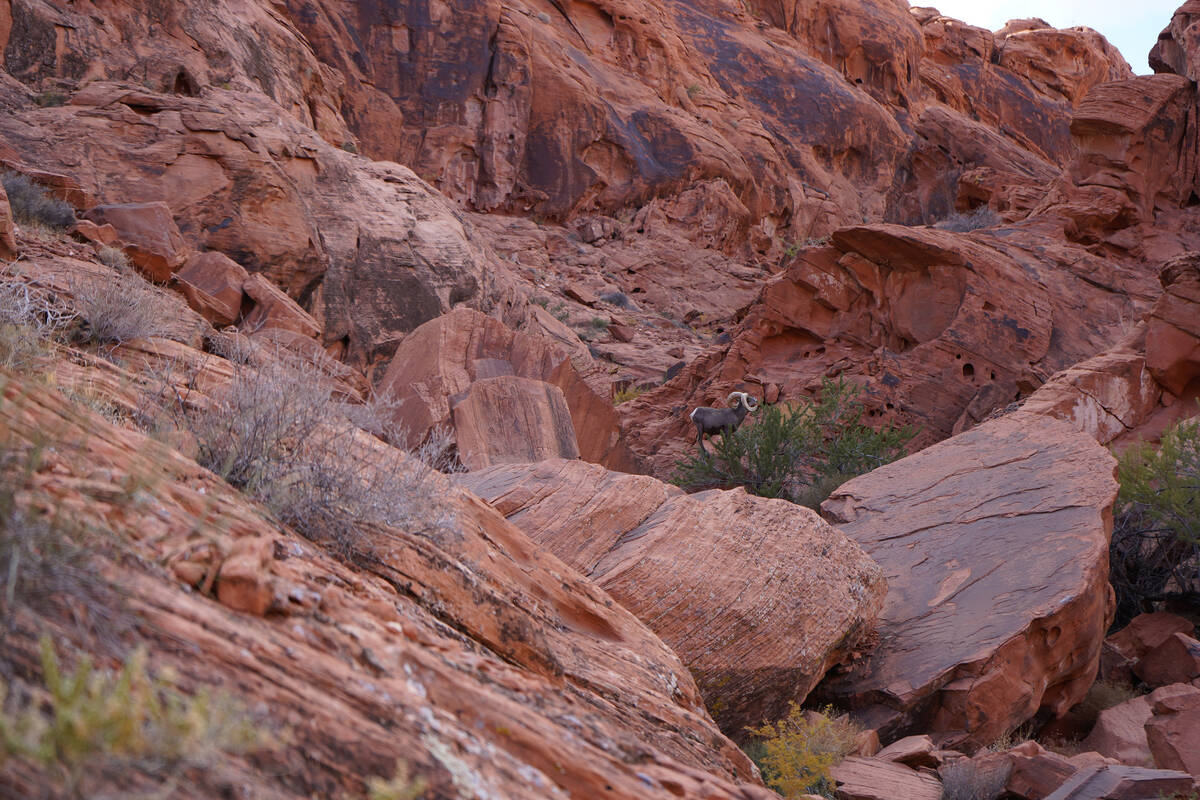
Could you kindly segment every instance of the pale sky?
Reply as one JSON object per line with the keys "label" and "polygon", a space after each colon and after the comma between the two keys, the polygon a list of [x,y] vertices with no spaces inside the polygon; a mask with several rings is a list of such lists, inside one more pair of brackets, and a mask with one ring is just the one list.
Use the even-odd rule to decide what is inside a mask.
{"label": "pale sky", "polygon": [[1168,24],[1175,10],[1183,4],[1183,0],[1069,0],[922,0],[909,0],[911,6],[934,6],[944,15],[981,27],[997,31],[1010,19],[1038,17],[1059,28],[1085,25],[1098,31],[1117,47],[1137,74],[1149,74],[1148,55],[1159,34]]}

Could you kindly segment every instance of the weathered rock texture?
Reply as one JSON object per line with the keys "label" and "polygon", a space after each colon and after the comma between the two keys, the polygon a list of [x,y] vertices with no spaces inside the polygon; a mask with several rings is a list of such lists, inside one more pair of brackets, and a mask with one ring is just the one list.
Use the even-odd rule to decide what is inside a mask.
{"label": "weathered rock texture", "polygon": [[743,737],[745,728],[786,715],[789,701],[800,701],[831,666],[851,656],[871,632],[886,588],[877,566],[858,547],[809,510],[786,502],[750,496],[740,489],[686,495],[651,478],[616,474],[590,464],[557,460],[534,465],[499,466],[462,477],[459,481],[489,502],[540,545],[589,576],[663,638],[690,668],[715,718],[730,735]]}
{"label": "weathered rock texture", "polygon": [[[470,309],[458,309],[421,326],[402,341],[377,387],[378,393],[399,403],[394,420],[406,430],[412,444],[419,443],[434,426],[458,424],[461,416],[464,425],[472,426],[472,433],[458,446],[468,451],[464,458],[481,466],[491,462],[483,451],[471,456],[470,447],[491,447],[478,433],[481,425],[504,425],[503,419],[495,415],[482,419],[457,411],[458,395],[472,390],[476,382],[503,376],[514,376],[547,383],[560,389],[570,413],[579,454],[583,459],[626,471],[635,471],[636,465],[620,437],[617,417],[610,400],[597,395],[579,376],[567,354],[535,337],[513,331],[500,322]],[[553,431],[557,423],[546,417],[550,427],[539,434],[562,441]]]}
{"label": "weathered rock texture", "polygon": [[1000,418],[844,484],[821,508],[883,567],[890,585],[879,624],[880,643],[866,658],[842,674],[831,675],[820,687],[821,696],[853,706],[864,720],[890,738],[911,731],[931,731],[944,742],[971,748],[986,744],[1042,709],[1059,715],[1081,699],[1095,676],[1104,633],[1113,613],[1112,591],[1107,582],[1107,549],[1116,487],[1113,458],[1095,441],[1057,420],[1017,413]]}
{"label": "weathered rock texture", "polygon": [[467,469],[473,470],[499,463],[540,461],[549,458],[579,458],[579,450],[568,407],[561,389],[546,382],[511,376],[498,376],[474,381],[453,407],[454,428],[460,458]]}
{"label": "weathered rock texture", "polygon": [[[599,588],[542,550],[483,502],[431,475],[426,491],[394,500],[418,504],[413,529],[372,529],[370,566],[351,566],[267,519],[258,507],[177,451],[69,402],[43,382],[5,374],[0,419],[6,457],[21,458],[35,443],[44,456],[21,481],[21,503],[39,518],[80,519],[99,537],[90,549],[96,570],[122,587],[111,609],[99,603],[25,606],[6,621],[4,660],[21,681],[37,676],[37,637],[49,633],[59,642],[95,651],[133,640],[147,647],[153,669],[174,668],[185,691],[217,683],[257,711],[259,726],[288,732],[275,752],[223,759],[177,788],[179,797],[217,797],[229,787],[267,798],[359,795],[367,775],[391,776],[399,758],[439,796],[456,796],[464,785],[476,796],[670,798],[682,795],[736,800],[767,799],[750,762],[711,723],[688,671],[662,642]],[[81,354],[63,361],[63,367],[115,402],[135,391],[111,363]],[[0,772],[0,794],[37,797],[47,775],[11,759]],[[90,775],[88,786],[118,793],[139,787],[144,775],[133,769],[98,787]],[[159,366],[179,366],[185,358],[218,365],[224,360],[181,347]],[[138,629],[109,627],[107,613],[134,614]],[[451,513],[450,528],[423,527],[426,514]],[[365,435],[354,441],[358,456],[384,446]]]}
{"label": "weathered rock texture", "polygon": [[1153,709],[1158,702],[1174,696],[1192,694],[1200,696],[1200,688],[1182,684],[1162,687],[1147,695],[1136,697],[1101,711],[1094,728],[1081,745],[1087,749],[1118,760],[1125,764],[1135,766],[1168,766],[1156,762],[1151,751],[1147,737],[1146,725],[1154,715]]}

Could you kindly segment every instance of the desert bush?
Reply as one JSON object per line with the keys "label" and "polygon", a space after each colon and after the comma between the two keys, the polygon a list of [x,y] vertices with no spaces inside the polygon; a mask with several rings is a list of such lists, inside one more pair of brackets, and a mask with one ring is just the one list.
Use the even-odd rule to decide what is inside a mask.
{"label": "desert bush", "polygon": [[935,228],[955,232],[968,232],[979,229],[992,227],[1001,224],[1002,220],[998,214],[988,206],[984,205],[979,207],[968,213],[956,212],[951,214],[934,225]]}
{"label": "desert bush", "polygon": [[94,280],[71,287],[71,292],[74,297],[79,315],[86,321],[88,337],[94,342],[116,345],[133,339],[164,335],[170,330],[160,310],[164,300],[146,280],[131,272],[112,279]]}
{"label": "desert bush", "polygon": [[130,268],[130,262],[124,250],[118,247],[109,246],[105,246],[98,249],[97,256],[100,262],[108,266],[121,272],[127,272]]}
{"label": "desert bush", "polygon": [[35,104],[41,107],[57,107],[65,105],[68,99],[65,93],[51,90],[40,93],[34,99]]}
{"label": "desert bush", "polygon": [[368,800],[415,800],[424,794],[428,788],[428,782],[420,777],[410,779],[408,765],[402,760],[398,760],[393,778],[387,779],[379,777],[372,777],[367,780]]}
{"label": "desert bush", "polygon": [[903,456],[905,445],[916,435],[914,428],[885,426],[876,431],[860,422],[865,410],[858,398],[859,388],[843,380],[825,379],[818,400],[789,407],[764,405],[736,431],[715,441],[712,453],[699,452],[691,459],[678,462],[671,481],[687,489],[743,486],[749,492],[764,497],[783,498],[815,509],[841,483]]}
{"label": "desert bush", "polygon": [[49,228],[59,230],[71,227],[75,222],[74,210],[65,202],[49,196],[43,188],[25,176],[18,173],[5,172],[0,175],[14,217],[18,223],[33,225],[43,225]]}
{"label": "desert bush", "polygon": [[50,354],[54,342],[74,320],[74,314],[60,305],[49,293],[16,279],[0,276],[0,366],[17,371],[26,371]]}
{"label": "desert bush", "polygon": [[632,385],[616,392],[613,397],[613,405],[620,405],[633,399],[645,393],[648,389],[643,387],[633,386]]}
{"label": "desert bush", "polygon": [[[379,525],[429,533],[446,528],[452,515],[432,477],[433,468],[393,447],[363,447],[355,438],[366,435],[346,419],[345,408],[334,400],[328,381],[310,364],[273,364],[257,370],[242,368],[225,392],[203,410],[190,413],[187,423],[199,441],[199,462],[261,502],[281,520],[306,537],[333,547],[346,556],[362,552],[363,535],[368,526]],[[441,441],[426,446],[425,453],[431,460],[445,452]]]}
{"label": "desert bush", "polygon": [[773,723],[767,723],[749,732],[759,739],[760,748],[756,759],[767,785],[787,798],[813,793],[833,798],[834,783],[828,770],[855,749],[860,729],[845,716],[836,716],[831,706],[818,711],[805,711],[792,702],[788,716]]}
{"label": "desert bush", "polygon": [[626,294],[618,291],[602,295],[600,299],[604,302],[624,309],[634,309],[634,304]]}
{"label": "desert bush", "polygon": [[1011,770],[1011,763],[981,764],[972,759],[963,758],[948,762],[939,769],[939,776],[942,782],[942,800],[994,800],[1004,794]]}
{"label": "desert bush", "polygon": [[165,675],[153,676],[148,672],[144,648],[131,653],[117,672],[95,668],[89,656],[83,656],[74,670],[64,669],[48,636],[43,636],[40,646],[43,687],[34,697],[44,695],[46,700],[28,698],[23,703],[10,694],[8,685],[0,680],[0,763],[7,758],[23,759],[59,772],[71,793],[83,796],[82,781],[90,771],[122,772],[149,764],[154,767],[209,764],[220,753],[236,753],[266,746],[270,740],[255,726],[240,704],[224,694],[214,694],[202,689],[192,697],[179,691]]}
{"label": "desert bush", "polygon": [[1138,614],[1151,609],[1155,603],[1175,598],[1195,601],[1200,599],[1200,418],[1178,424],[1164,433],[1157,448],[1145,444],[1130,448],[1119,459],[1119,492],[1110,547],[1110,578],[1117,597],[1116,625],[1123,625]]}

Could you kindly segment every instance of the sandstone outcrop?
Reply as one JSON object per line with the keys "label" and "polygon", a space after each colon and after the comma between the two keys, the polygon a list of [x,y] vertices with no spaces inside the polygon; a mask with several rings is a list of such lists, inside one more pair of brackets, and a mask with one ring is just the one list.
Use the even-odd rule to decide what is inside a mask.
{"label": "sandstone outcrop", "polygon": [[549,383],[560,389],[569,409],[579,452],[582,459],[625,471],[636,471],[636,465],[620,437],[617,417],[610,400],[598,396],[580,377],[567,354],[531,336],[510,330],[503,323],[470,309],[459,309],[424,324],[403,339],[376,388],[378,393],[399,403],[394,421],[407,431],[410,446],[420,442],[433,427],[458,423],[452,408],[453,397],[469,390],[476,381],[503,376],[514,376]]}
{"label": "sandstone outcrop", "polygon": [[809,510],[783,501],[752,497],[740,489],[686,495],[649,477],[619,475],[582,462],[550,461],[535,465],[500,466],[463,476],[458,481],[492,504],[537,543],[593,579],[666,641],[691,669],[715,719],[733,736],[743,736],[745,728],[786,716],[790,700],[799,702],[830,667],[845,660],[867,641],[886,588],[877,567],[860,549]]}
{"label": "sandstone outcrop", "polygon": [[464,393],[455,400],[452,411],[453,425],[460,459],[467,470],[476,470],[499,463],[540,461],[551,458],[579,458],[579,448],[567,403],[561,389],[546,382],[508,375],[475,380]]}
{"label": "sandstone outcrop", "polygon": [[129,261],[148,278],[159,283],[166,283],[189,257],[187,248],[166,202],[159,202],[113,204],[96,206],[87,212],[86,219],[100,226],[109,225],[113,228]]}
{"label": "sandstone outcrop", "polygon": [[911,798],[915,800],[939,800],[943,795],[941,782],[935,777],[900,764],[875,758],[849,757],[833,767],[830,771],[836,785],[837,796],[846,800],[885,800],[896,797]]}
{"label": "sandstone outcrop", "polygon": [[[427,492],[395,501],[429,503],[429,514],[451,513],[452,528],[373,530],[376,559],[368,569],[336,561],[326,551],[275,524],[231,487],[170,448],[69,402],[43,383],[5,374],[0,420],[6,454],[17,457],[36,441],[47,453],[23,481],[22,498],[34,514],[79,517],[120,545],[119,563],[102,547],[92,555],[101,574],[119,576],[123,607],[141,619],[139,637],[156,671],[171,666],[187,691],[217,682],[260,712],[256,724],[287,732],[287,746],[261,756],[230,757],[189,779],[186,797],[215,797],[231,781],[257,795],[285,798],[361,793],[366,775],[391,776],[399,757],[439,795],[454,795],[465,780],[480,793],[498,797],[605,796],[633,798],[700,796],[732,800],[764,800],[772,795],[760,787],[751,763],[712,725],[688,671],[658,639],[596,586],[538,548],[488,506],[431,475]],[[83,621],[107,610],[95,601],[64,616],[43,606],[24,607],[6,622],[5,658],[23,665],[35,663],[39,633],[88,648],[102,648]],[[41,771],[7,767],[0,771],[0,788],[17,796],[34,796],[43,787]],[[205,590],[204,573],[218,567],[213,595]],[[90,371],[94,378],[116,368],[101,360]],[[356,445],[369,451],[385,445],[367,436]],[[129,391],[129,383],[112,382],[114,397]],[[136,770],[109,788],[129,788]],[[203,532],[196,520],[212,521]]]}
{"label": "sandstone outcrop", "polygon": [[1112,592],[1107,583],[1107,546],[1116,487],[1113,458],[1093,440],[1060,421],[1020,413],[997,419],[842,485],[821,508],[883,567],[890,585],[879,622],[880,644],[843,674],[831,674],[818,690],[819,696],[847,705],[886,739],[913,731],[930,731],[943,743],[973,748],[985,745],[1042,709],[1058,716],[1083,698],[1096,673],[1104,632],[1113,612]]}
{"label": "sandstone outcrop", "polygon": [[1161,698],[1153,702],[1153,716],[1145,725],[1145,734],[1156,765],[1162,768],[1184,771],[1200,780],[1200,690],[1186,694],[1181,692],[1171,696]]}
{"label": "sandstone outcrop", "polygon": [[1093,729],[1082,743],[1083,747],[1132,766],[1163,767],[1168,765],[1155,761],[1148,742],[1146,725],[1154,716],[1154,708],[1158,702],[1172,697],[1192,694],[1200,696],[1200,688],[1181,684],[1161,687],[1148,695],[1136,697],[1101,711]]}
{"label": "sandstone outcrop", "polygon": [[1082,769],[1077,773],[1045,800],[1097,800],[1167,796],[1177,793],[1189,793],[1194,787],[1191,776],[1184,772],[1111,765],[1103,765]]}
{"label": "sandstone outcrop", "polygon": [[0,186],[0,258],[10,260],[18,256],[19,250],[15,234],[15,225],[7,195],[4,190],[3,186]]}

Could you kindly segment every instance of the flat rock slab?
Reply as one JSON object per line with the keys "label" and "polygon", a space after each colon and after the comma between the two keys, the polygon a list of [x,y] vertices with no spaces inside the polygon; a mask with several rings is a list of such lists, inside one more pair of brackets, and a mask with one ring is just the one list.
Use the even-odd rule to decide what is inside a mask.
{"label": "flat rock slab", "polygon": [[850,757],[830,769],[837,786],[837,796],[842,800],[892,800],[899,797],[908,800],[940,800],[942,796],[942,784],[938,779],[894,762],[873,758]]}
{"label": "flat rock slab", "polygon": [[1107,581],[1107,551],[1116,486],[1113,457],[1093,439],[1065,423],[1033,414],[1014,414],[987,423],[842,485],[821,508],[883,566],[890,586],[879,624],[880,644],[851,670],[828,678],[817,694],[859,710],[864,722],[888,737],[916,731],[933,733],[942,743],[978,747],[990,742],[1044,708],[1058,715],[1080,700],[1094,678],[1114,599]]}
{"label": "flat rock slab", "polygon": [[460,459],[469,471],[500,463],[537,461],[548,458],[579,458],[579,449],[566,400],[560,388],[546,382],[509,375],[479,380],[473,383],[463,395],[454,399],[452,410]]}
{"label": "flat rock slab", "polygon": [[703,492],[689,496],[650,477],[622,475],[585,462],[553,460],[534,465],[501,465],[459,477],[459,483],[491,503],[536,542],[591,577],[664,640],[690,668],[716,721],[733,734],[786,714],[789,701],[800,701],[831,666],[845,660],[871,631],[886,588],[879,567],[855,544],[810,510],[790,503],[747,495],[743,490]]}
{"label": "flat rock slab", "polygon": [[1104,765],[1082,769],[1045,800],[1145,800],[1162,797],[1166,798],[1191,792],[1194,788],[1193,777],[1183,772],[1111,765]]}

